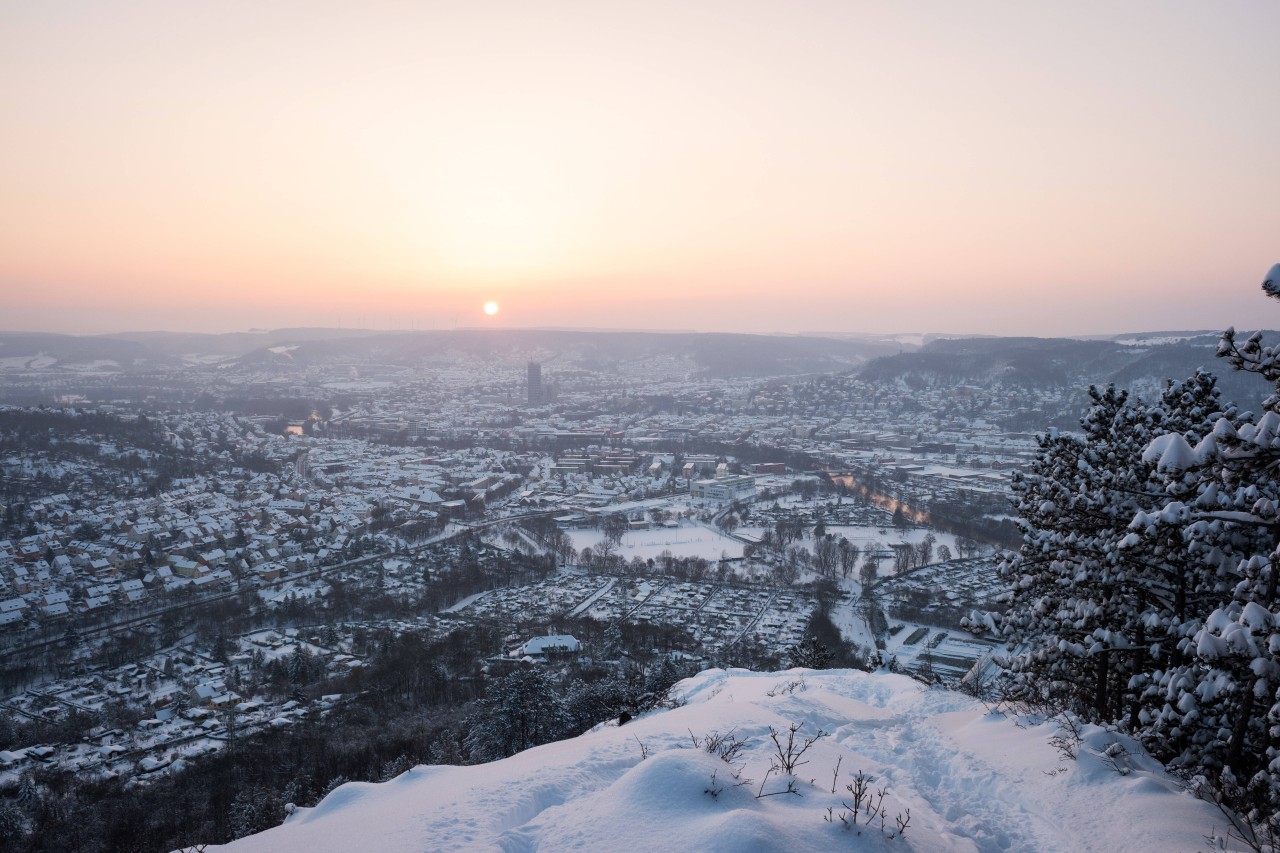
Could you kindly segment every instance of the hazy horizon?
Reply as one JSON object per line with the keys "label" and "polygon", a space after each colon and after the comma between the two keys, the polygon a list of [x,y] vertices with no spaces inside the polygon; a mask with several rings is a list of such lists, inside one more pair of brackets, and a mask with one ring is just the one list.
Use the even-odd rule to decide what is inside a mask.
{"label": "hazy horizon", "polygon": [[[1106,339],[1148,335],[1217,335],[1222,329],[1209,327],[1197,328],[1131,329],[1115,333],[1071,332],[1055,335],[1041,335],[1011,329],[1003,333],[973,333],[907,330],[872,332],[859,330],[839,331],[804,330],[794,331],[750,331],[735,329],[668,328],[567,326],[463,325],[436,327],[314,326],[295,323],[278,326],[198,331],[158,328],[119,329],[100,332],[69,332],[50,329],[0,328],[0,335],[64,335],[74,337],[121,337],[155,335],[211,335],[268,334],[291,331],[384,334],[406,334],[434,332],[559,332],[605,334],[644,334],[697,335],[706,334],[867,339],[913,343],[910,339],[1023,338]],[[1241,330],[1267,330],[1268,326],[1237,325]]]}
{"label": "hazy horizon", "polygon": [[0,8],[0,281],[8,329],[91,335],[147,330],[218,332],[292,327],[685,329],[776,334],[905,334],[1083,336],[1276,324],[1257,290],[1264,271],[1280,259],[1279,76],[1280,4],[1175,2],[994,4],[819,2],[798,7],[765,2],[488,4],[283,2],[188,6],[139,0],[107,5],[68,1]]}

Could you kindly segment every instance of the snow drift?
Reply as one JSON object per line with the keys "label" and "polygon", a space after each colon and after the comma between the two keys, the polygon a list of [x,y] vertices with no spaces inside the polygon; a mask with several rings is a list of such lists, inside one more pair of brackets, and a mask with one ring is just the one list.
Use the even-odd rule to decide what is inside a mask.
{"label": "snow drift", "polygon": [[[580,737],[528,750],[508,759],[477,766],[420,766],[389,782],[344,784],[312,809],[299,809],[280,827],[211,850],[275,853],[372,850],[390,853],[432,851],[783,851],[847,849],[866,851],[1162,851],[1203,849],[1207,834],[1223,834],[1226,820],[1215,808],[1188,793],[1133,741],[1094,727],[1084,727],[1070,757],[1050,740],[1062,733],[1056,723],[1020,724],[959,693],[925,687],[904,676],[843,670],[758,673],[741,670],[708,670],[675,687],[688,704],[618,725],[609,722]],[[884,789],[884,818],[849,829],[838,817],[854,799],[846,787],[859,771],[874,777],[873,790]],[[798,738],[825,733],[802,757],[793,777],[769,769],[778,759],[769,728],[785,734],[799,723]],[[716,732],[747,742],[731,765],[692,743]],[[896,819],[909,811],[910,823],[896,839]]]}

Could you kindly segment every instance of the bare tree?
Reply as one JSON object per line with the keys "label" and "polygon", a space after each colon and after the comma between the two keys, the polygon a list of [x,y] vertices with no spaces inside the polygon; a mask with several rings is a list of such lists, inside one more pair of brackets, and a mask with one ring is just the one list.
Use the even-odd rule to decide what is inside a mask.
{"label": "bare tree", "polygon": [[845,538],[841,537],[838,542],[838,547],[841,570],[844,578],[849,578],[857,564],[860,552],[858,547],[850,542]]}

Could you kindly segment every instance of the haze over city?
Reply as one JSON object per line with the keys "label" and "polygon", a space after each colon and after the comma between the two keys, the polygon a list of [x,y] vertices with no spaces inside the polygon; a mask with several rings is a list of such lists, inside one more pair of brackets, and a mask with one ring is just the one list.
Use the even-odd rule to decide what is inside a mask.
{"label": "haze over city", "polygon": [[929,332],[1054,335],[1229,326],[1255,316],[1255,283],[1278,254],[1279,8],[1275,3],[758,3],[245,3],[6,3],[0,24],[0,278],[7,329],[91,333],[147,329],[214,331],[298,325],[418,328],[558,326],[772,332]]}

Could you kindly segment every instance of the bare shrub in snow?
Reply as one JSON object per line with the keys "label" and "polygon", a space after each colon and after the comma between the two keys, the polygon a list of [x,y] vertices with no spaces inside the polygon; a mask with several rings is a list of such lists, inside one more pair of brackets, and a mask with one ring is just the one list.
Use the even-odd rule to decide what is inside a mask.
{"label": "bare shrub in snow", "polygon": [[883,802],[889,790],[886,786],[874,788],[875,778],[859,770],[845,787],[851,796],[852,802],[841,801],[842,810],[837,812],[832,806],[827,808],[824,820],[830,823],[840,822],[844,829],[862,834],[859,826],[868,826],[877,821],[879,831],[891,839],[903,835],[910,823],[910,808],[898,813],[891,827],[887,822],[887,811]]}
{"label": "bare shrub in snow", "polygon": [[696,736],[690,730],[690,735],[694,749],[701,749],[732,765],[747,744],[745,740],[737,738],[733,730],[726,733],[713,732],[700,738]]}
{"label": "bare shrub in snow", "polygon": [[786,731],[785,744],[781,737],[783,733],[770,726],[770,737],[775,747],[776,760],[775,765],[776,769],[788,775],[794,775],[795,768],[809,762],[801,757],[819,740],[827,734],[820,729],[814,736],[797,738],[797,735],[802,727],[801,723],[792,723]]}
{"label": "bare shrub in snow", "polygon": [[772,698],[781,695],[789,695],[793,693],[797,690],[803,690],[806,685],[804,679],[801,678],[778,685],[768,691],[766,695]]}

